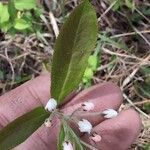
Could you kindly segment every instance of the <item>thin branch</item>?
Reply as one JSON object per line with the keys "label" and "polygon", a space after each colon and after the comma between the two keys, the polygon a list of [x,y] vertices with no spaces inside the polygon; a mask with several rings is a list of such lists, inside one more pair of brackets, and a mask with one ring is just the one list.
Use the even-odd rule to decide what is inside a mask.
{"label": "thin branch", "polygon": [[81,143],[88,148],[92,150],[98,150],[98,149],[92,146],[85,142],[81,140],[80,141]]}
{"label": "thin branch", "polygon": [[[135,35],[138,33],[136,32],[128,32],[130,33],[126,33],[114,35],[109,38],[117,38],[126,36]],[[146,34],[150,33],[150,30],[146,30],[142,31],[139,31],[140,34]]]}
{"label": "thin branch", "polygon": [[132,101],[132,99],[131,101],[125,93],[123,93],[123,96],[131,106],[132,106],[141,114],[148,119],[150,119],[150,116],[148,115],[136,106],[134,104]]}

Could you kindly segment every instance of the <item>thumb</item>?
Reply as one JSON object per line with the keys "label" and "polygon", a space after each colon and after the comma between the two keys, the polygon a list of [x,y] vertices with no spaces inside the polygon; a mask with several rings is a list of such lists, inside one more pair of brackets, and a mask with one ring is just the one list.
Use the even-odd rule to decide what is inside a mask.
{"label": "thumb", "polygon": [[44,74],[34,79],[29,81],[13,90],[7,93],[0,97],[0,126],[4,126],[13,120],[22,115],[30,111],[34,108],[41,105],[45,105],[50,97],[50,75],[48,74]]}

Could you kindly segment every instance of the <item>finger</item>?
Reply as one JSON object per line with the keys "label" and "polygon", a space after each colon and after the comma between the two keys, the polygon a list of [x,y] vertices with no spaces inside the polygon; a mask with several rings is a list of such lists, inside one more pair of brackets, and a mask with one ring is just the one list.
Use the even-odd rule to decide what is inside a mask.
{"label": "finger", "polygon": [[13,90],[0,97],[0,125],[3,126],[4,126],[9,122],[31,110],[34,108],[43,104],[45,105],[47,101],[50,97],[50,78],[49,74],[45,74],[43,75],[38,77],[30,81],[29,81]]}
{"label": "finger", "polygon": [[90,100],[101,97],[101,99],[106,100],[104,101],[109,101],[111,96],[111,100],[114,100],[114,101],[111,102],[114,102],[115,100],[115,98],[118,104],[122,103],[122,93],[119,87],[115,84],[111,82],[105,82],[105,83],[94,85],[96,86],[92,86],[92,88],[87,88],[89,89],[84,90],[78,94],[78,95],[74,97],[72,101],[69,101],[66,105],[65,103],[65,107],[72,106],[75,104],[80,103],[80,102]]}
{"label": "finger", "polygon": [[[108,83],[103,84],[103,86],[99,85],[98,86],[89,88],[87,93],[86,91],[81,92],[80,96],[78,98],[74,98],[73,100],[74,102],[72,103],[80,102],[80,104],[75,104],[72,106],[68,106],[68,108],[64,108],[60,111],[62,111],[66,114],[70,114],[76,109],[77,109],[79,105],[80,107],[81,101],[91,98],[92,98],[91,95],[94,95],[92,101],[93,103],[97,105],[96,110],[99,110],[104,109],[108,107],[119,107],[122,101],[122,97],[118,88],[118,87],[113,84]],[[60,121],[56,120],[53,122],[53,126],[51,128],[47,128],[43,126],[36,132],[30,137],[22,144],[20,146],[19,145],[17,150],[21,150],[20,149],[32,147],[32,148],[37,150],[41,148],[43,149],[43,147],[46,149],[47,147],[47,149],[51,147],[51,149],[56,149],[57,141],[56,141],[59,129],[59,122]],[[106,89],[105,94],[108,96],[103,95],[103,92],[99,92],[102,89]],[[82,93],[86,96],[84,97],[83,95],[82,97]],[[112,90],[112,93],[110,93],[110,90]],[[88,93],[89,91],[90,95]],[[114,90],[111,89],[113,88]],[[94,90],[92,89],[94,88]],[[95,92],[96,90],[97,92]],[[107,92],[108,90],[108,94]],[[112,98],[113,96],[113,100]],[[43,145],[42,144],[44,144],[44,146]],[[42,147],[40,146],[42,145]],[[108,88],[105,88],[106,87]],[[90,96],[87,96],[88,95]]]}
{"label": "finger", "polygon": [[88,142],[100,150],[112,150],[112,147],[114,150],[118,149],[119,150],[126,150],[132,143],[135,139],[139,133],[141,128],[141,119],[140,119],[138,114],[135,110],[131,109],[129,109],[127,110],[122,112],[115,118],[107,120],[98,125],[94,127],[94,131],[99,134],[102,138],[101,141],[96,143],[91,139],[85,135],[82,138],[87,142]]}

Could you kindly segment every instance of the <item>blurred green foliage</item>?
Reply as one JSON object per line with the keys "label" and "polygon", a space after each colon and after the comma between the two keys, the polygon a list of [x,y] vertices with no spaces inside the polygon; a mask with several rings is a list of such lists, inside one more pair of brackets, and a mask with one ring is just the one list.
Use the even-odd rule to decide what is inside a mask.
{"label": "blurred green foliage", "polygon": [[139,81],[135,82],[135,87],[137,91],[141,96],[146,98],[149,99],[150,97],[150,67],[146,66],[143,66],[140,70],[141,76],[142,76],[144,81]]}
{"label": "blurred green foliage", "polygon": [[148,144],[144,147],[144,150],[150,150],[150,143]]}
{"label": "blurred green foliage", "polygon": [[7,32],[13,34],[14,34],[17,32],[27,33],[31,32],[30,33],[40,29],[40,25],[37,23],[40,17],[41,12],[41,8],[40,8],[36,5],[36,1],[34,0],[8,0],[10,1],[6,4],[2,4],[4,3],[0,2],[0,30],[3,32]]}
{"label": "blurred green foliage", "polygon": [[[119,10],[122,6],[125,6],[127,7],[133,11],[135,9],[135,2],[133,0],[109,0],[110,3],[114,3],[113,9],[115,11]],[[115,3],[114,2],[115,2]]]}
{"label": "blurred green foliage", "polygon": [[98,56],[94,54],[90,56],[88,60],[88,65],[85,71],[83,76],[82,81],[86,88],[87,87],[91,85],[91,80],[94,75],[94,73],[95,73],[98,66]]}
{"label": "blurred green foliage", "polygon": [[148,113],[150,113],[150,103],[145,103],[143,106],[143,110],[144,110]]}

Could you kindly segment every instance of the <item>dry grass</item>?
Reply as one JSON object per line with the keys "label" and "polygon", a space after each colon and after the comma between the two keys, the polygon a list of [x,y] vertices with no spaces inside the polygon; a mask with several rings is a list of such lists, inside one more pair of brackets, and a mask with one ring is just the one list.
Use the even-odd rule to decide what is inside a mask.
{"label": "dry grass", "polygon": [[[144,147],[150,140],[150,114],[142,108],[144,105],[150,103],[150,97],[145,97],[135,89],[136,82],[143,83],[146,77],[141,74],[140,70],[142,66],[150,67],[150,23],[149,16],[144,14],[140,9],[142,7],[150,7],[148,0],[135,0],[135,8],[134,13],[127,7],[123,6],[117,11],[113,11],[112,8],[115,3],[114,1],[111,6],[108,0],[100,0],[102,1],[93,0],[92,2],[96,9],[99,23],[99,36],[97,48],[99,51],[99,56],[100,64],[94,77],[93,78],[93,84],[110,80],[118,84],[122,89],[124,97],[124,103],[121,108],[122,110],[133,106],[138,111],[141,116],[143,123],[143,129],[139,137],[133,145],[131,149],[144,149]],[[0,33],[0,78],[1,76],[0,85],[0,94],[2,94],[30,79],[40,74],[43,67],[42,63],[48,60],[49,56],[52,56],[53,52],[53,44],[59,32],[59,29],[63,23],[65,18],[80,1],[75,0],[65,1],[65,9],[63,6],[63,2],[56,0],[51,1],[45,0],[44,3],[46,10],[41,17],[41,24],[43,27],[43,33],[39,34],[33,34],[28,37],[20,34],[16,34],[15,37]],[[131,23],[131,16],[137,15],[138,13],[140,20]]]}

